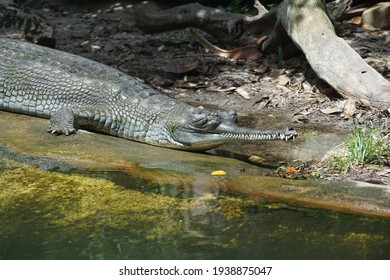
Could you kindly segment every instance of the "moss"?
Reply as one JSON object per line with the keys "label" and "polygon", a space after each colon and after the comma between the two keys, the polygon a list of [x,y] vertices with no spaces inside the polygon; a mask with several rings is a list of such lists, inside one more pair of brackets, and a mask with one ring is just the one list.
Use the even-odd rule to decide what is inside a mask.
{"label": "moss", "polygon": [[210,193],[204,193],[195,198],[183,199],[151,193],[144,193],[118,186],[109,180],[40,170],[36,167],[9,162],[3,163],[6,167],[0,171],[0,213],[3,217],[1,222],[4,226],[0,229],[0,234],[8,234],[19,231],[27,223],[43,224],[48,227],[61,228],[66,235],[76,236],[82,232],[88,232],[93,235],[98,233],[101,228],[122,229],[127,231],[131,234],[144,237],[148,240],[169,236],[173,237],[182,234],[183,216],[188,212],[204,214],[213,213],[226,222],[241,219],[245,214],[243,208],[254,203],[231,197],[218,197]]}
{"label": "moss", "polygon": [[327,232],[327,233],[315,230],[306,231],[300,227],[298,227],[279,224],[268,233],[269,238],[284,240],[288,240],[290,235],[296,238],[297,234],[291,234],[294,232],[299,233],[300,239],[309,244],[308,247],[326,248],[326,244],[329,243],[329,248],[337,244],[341,251],[344,247],[346,252],[352,248],[356,259],[356,254],[362,258],[369,258],[370,254],[374,255],[379,252],[373,252],[373,248],[380,248],[382,244],[386,244],[387,236],[373,233],[359,232],[360,233],[352,232]]}

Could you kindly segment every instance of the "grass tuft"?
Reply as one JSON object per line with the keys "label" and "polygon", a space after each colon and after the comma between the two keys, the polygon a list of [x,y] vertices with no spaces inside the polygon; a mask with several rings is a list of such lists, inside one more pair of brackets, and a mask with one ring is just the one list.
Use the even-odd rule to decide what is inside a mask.
{"label": "grass tuft", "polygon": [[359,165],[363,166],[372,164],[377,165],[385,163],[390,156],[390,143],[389,136],[379,129],[366,126],[354,126],[352,130],[352,134],[344,146],[346,152],[341,155],[335,155],[331,157],[332,165],[336,170],[344,172],[348,170],[353,165]]}

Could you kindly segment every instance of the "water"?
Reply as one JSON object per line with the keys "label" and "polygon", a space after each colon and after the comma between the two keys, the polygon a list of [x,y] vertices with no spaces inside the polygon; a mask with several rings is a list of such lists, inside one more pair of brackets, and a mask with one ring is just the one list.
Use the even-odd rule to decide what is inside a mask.
{"label": "water", "polygon": [[[254,201],[226,191],[220,183],[208,188],[202,188],[198,183],[178,185],[153,184],[143,179],[131,177],[121,172],[91,172],[65,177],[60,173],[37,170],[23,167],[12,169],[2,173],[2,188],[4,195],[0,197],[0,259],[390,259],[390,221],[307,208],[267,201]],[[11,180],[21,175],[24,188],[12,189]]]}

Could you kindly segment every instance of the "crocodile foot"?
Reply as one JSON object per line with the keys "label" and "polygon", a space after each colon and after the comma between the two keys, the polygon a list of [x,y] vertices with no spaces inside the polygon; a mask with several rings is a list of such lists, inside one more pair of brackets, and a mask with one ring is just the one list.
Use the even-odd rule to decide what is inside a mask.
{"label": "crocodile foot", "polygon": [[53,113],[51,117],[49,125],[47,129],[47,131],[53,134],[62,135],[60,134],[69,135],[75,133],[76,131],[73,124],[74,122],[74,118],[73,111],[69,108],[60,108],[60,109]]}

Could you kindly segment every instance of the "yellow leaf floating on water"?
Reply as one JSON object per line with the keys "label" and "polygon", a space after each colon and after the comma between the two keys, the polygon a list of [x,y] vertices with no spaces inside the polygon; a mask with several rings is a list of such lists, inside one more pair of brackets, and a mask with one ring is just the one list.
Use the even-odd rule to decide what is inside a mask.
{"label": "yellow leaf floating on water", "polygon": [[228,174],[223,170],[217,170],[215,171],[214,171],[209,175],[214,176],[222,176]]}

